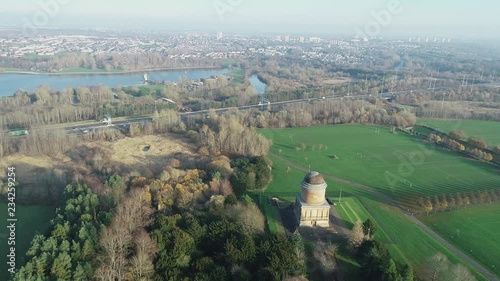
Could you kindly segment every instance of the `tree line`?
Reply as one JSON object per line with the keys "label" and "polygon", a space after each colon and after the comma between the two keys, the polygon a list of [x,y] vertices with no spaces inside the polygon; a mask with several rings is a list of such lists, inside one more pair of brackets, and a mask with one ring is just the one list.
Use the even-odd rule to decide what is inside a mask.
{"label": "tree line", "polygon": [[416,205],[419,209],[427,214],[431,212],[453,210],[475,205],[483,204],[500,203],[500,190],[485,190],[483,191],[479,191],[463,192],[451,194],[436,195],[432,197],[419,197],[416,201]]}
{"label": "tree line", "polygon": [[446,146],[452,150],[461,152],[465,152],[471,156],[479,160],[487,162],[493,161],[495,159],[494,155],[499,155],[500,149],[500,145],[495,146],[490,151],[490,144],[483,139],[475,136],[472,136],[465,140],[465,133],[462,131],[451,130],[448,134],[439,133],[432,128],[429,128],[435,132],[427,135],[428,140],[437,144]]}
{"label": "tree line", "polygon": [[39,71],[53,72],[57,73],[64,69],[82,69],[106,71],[118,70],[121,71],[141,71],[146,69],[191,68],[195,68],[222,67],[222,61],[211,58],[190,58],[182,59],[170,58],[164,54],[152,53],[121,53],[99,54],[91,55],[71,52],[48,57],[38,56],[34,58],[25,57],[17,58],[0,58],[0,67],[7,68],[26,69],[33,69]]}
{"label": "tree line", "polygon": [[496,110],[486,110],[476,107],[471,109],[471,105],[464,103],[454,102],[430,101],[419,105],[415,112],[416,116],[420,118],[429,118],[452,119],[462,119],[496,121],[500,121],[500,113]]}
{"label": "tree line", "polygon": [[[395,126],[399,128],[406,128],[415,124],[416,118],[414,114],[405,110],[399,110],[392,108],[385,108],[374,100],[374,103],[362,100],[324,100],[313,103],[290,104],[285,107],[272,107],[267,110],[247,110],[243,111],[233,110],[228,111],[221,115],[227,120],[235,119],[244,126],[255,128],[271,128],[304,127],[313,125],[336,124],[375,124]],[[208,116],[208,120],[202,121],[211,125],[212,120],[219,120],[216,113],[212,111]]]}
{"label": "tree line", "polygon": [[113,207],[106,204],[85,185],[73,184],[66,187],[64,193],[64,203],[56,211],[55,218],[51,220],[50,226],[45,234],[38,234],[33,238],[30,249],[26,253],[28,260],[15,275],[13,279],[21,281],[32,280],[87,280],[91,279],[98,265],[95,255],[98,251],[98,235],[102,227],[109,224],[111,220]]}
{"label": "tree line", "polygon": [[5,97],[0,99],[0,109],[4,110],[4,114],[0,117],[0,125],[13,129],[20,128],[27,128],[34,126],[64,123],[92,120],[101,120],[105,114],[110,114],[113,118],[123,116],[152,114],[156,111],[160,112],[161,110],[171,108],[169,104],[162,102],[155,103],[155,96],[151,95],[141,98],[136,98],[120,90],[114,92],[106,86],[84,87],[80,87],[76,89],[70,88],[60,91],[56,91],[44,85],[35,89],[35,93],[30,93],[19,91],[12,97]]}

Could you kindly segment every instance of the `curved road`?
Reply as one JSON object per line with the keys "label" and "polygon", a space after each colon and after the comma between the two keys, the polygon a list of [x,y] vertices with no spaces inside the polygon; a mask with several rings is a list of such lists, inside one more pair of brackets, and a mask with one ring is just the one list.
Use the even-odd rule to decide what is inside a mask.
{"label": "curved road", "polygon": [[[494,274],[471,258],[459,249],[454,246],[448,242],[427,226],[415,217],[410,213],[406,211],[394,200],[388,196],[370,187],[354,181],[341,178],[329,175],[321,174],[326,178],[339,182],[351,185],[368,192],[380,198],[389,203],[400,210],[407,215],[408,218],[419,226],[430,235],[441,243],[446,247],[452,252],[461,258],[467,263],[474,268],[486,278],[495,281],[500,281]],[[305,172],[309,172],[309,169],[296,163],[275,154],[271,153],[272,156],[287,164]]]}

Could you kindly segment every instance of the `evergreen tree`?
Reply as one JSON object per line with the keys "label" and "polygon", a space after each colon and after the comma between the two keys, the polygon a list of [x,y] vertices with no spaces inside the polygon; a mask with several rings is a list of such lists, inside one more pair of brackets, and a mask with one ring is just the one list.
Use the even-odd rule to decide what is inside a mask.
{"label": "evergreen tree", "polygon": [[375,225],[371,219],[367,219],[363,224],[363,230],[364,234],[370,238],[374,238],[373,237],[377,229],[376,225]]}

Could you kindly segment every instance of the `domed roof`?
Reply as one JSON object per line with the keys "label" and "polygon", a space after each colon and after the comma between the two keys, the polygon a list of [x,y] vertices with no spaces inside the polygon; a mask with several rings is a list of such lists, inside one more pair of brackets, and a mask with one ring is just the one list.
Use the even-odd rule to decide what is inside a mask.
{"label": "domed roof", "polygon": [[304,177],[303,182],[312,185],[321,185],[325,184],[325,181],[323,177],[318,172],[314,171],[313,171],[311,172],[310,172]]}

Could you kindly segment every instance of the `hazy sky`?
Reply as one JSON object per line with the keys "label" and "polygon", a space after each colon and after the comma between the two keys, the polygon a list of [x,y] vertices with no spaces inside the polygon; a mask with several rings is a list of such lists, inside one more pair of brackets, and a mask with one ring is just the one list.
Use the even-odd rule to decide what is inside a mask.
{"label": "hazy sky", "polygon": [[316,31],[320,33],[335,32],[347,28],[344,32],[354,32],[355,26],[362,30],[375,20],[372,14],[383,10],[388,11],[387,5],[392,2],[399,3],[400,12],[392,13],[388,26],[381,26],[381,34],[394,32],[425,33],[429,35],[436,33],[455,32],[456,34],[474,32],[489,34],[497,31],[500,26],[500,20],[498,14],[500,10],[500,1],[496,0],[345,0],[196,0],[175,1],[163,0],[15,0],[0,9],[0,16],[9,20],[8,24],[18,26],[23,24],[23,18],[33,22],[34,15],[44,11],[39,3],[62,3],[48,21],[47,26],[66,25],[88,27],[111,27],[111,25],[125,27],[133,26],[142,27],[164,24],[166,28],[175,29],[175,24],[184,29],[247,30],[270,32]]}

